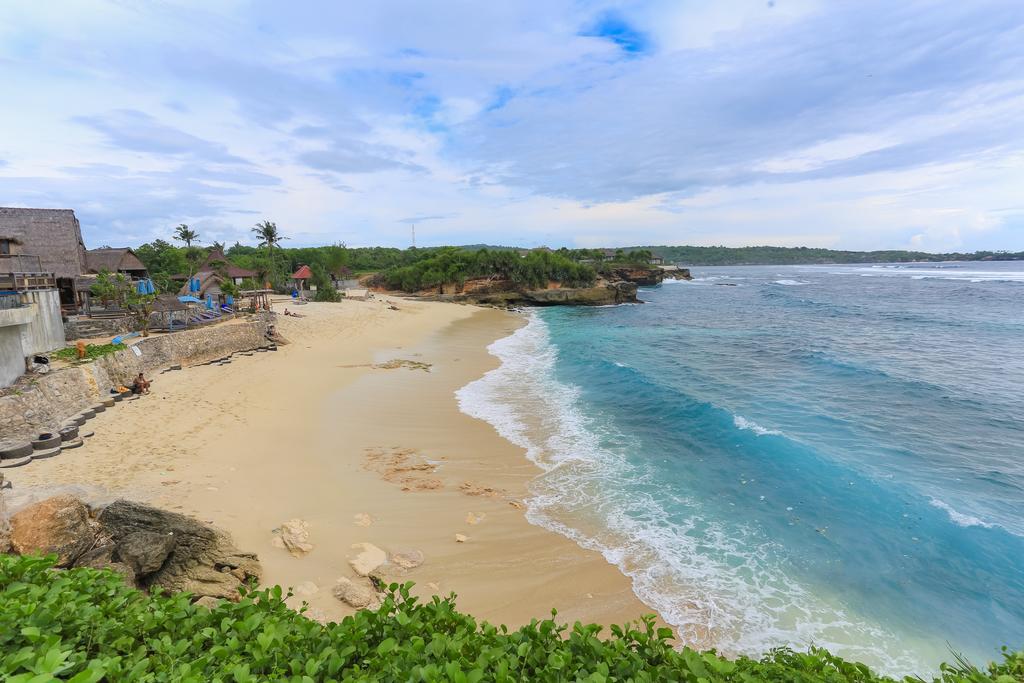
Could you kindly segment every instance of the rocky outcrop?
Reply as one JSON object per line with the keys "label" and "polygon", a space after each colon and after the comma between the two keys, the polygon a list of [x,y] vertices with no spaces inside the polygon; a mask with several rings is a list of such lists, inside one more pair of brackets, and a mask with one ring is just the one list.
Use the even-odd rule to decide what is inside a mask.
{"label": "rocky outcrop", "polygon": [[665,272],[659,267],[638,266],[630,266],[616,267],[612,269],[610,279],[620,281],[628,282],[640,286],[654,286],[660,284],[665,277]]}
{"label": "rocky outcrop", "polygon": [[239,551],[228,534],[183,515],[120,499],[99,510],[91,510],[77,497],[63,494],[32,504],[10,517],[10,547],[18,554],[57,554],[57,568],[86,567],[112,570],[122,575],[126,583],[144,589],[158,587],[171,592],[188,592],[198,597],[237,600],[240,596],[238,589],[247,582],[260,580],[261,568],[256,555]]}
{"label": "rocky outcrop", "polygon": [[64,495],[50,498],[31,505],[12,516],[11,523],[10,543],[14,551],[19,554],[57,554],[57,567],[68,567],[93,546],[96,537],[90,522],[88,508],[76,497]]}
{"label": "rocky outcrop", "polygon": [[546,289],[518,291],[514,290],[500,291],[491,291],[479,290],[452,295],[437,295],[425,297],[434,300],[505,307],[524,306],[547,306],[564,305],[587,306],[610,305],[629,303],[639,303],[636,295],[637,289],[636,284],[625,282],[601,282],[592,287],[576,288],[555,287]]}
{"label": "rocky outcrop", "polygon": [[256,555],[239,551],[227,533],[201,523],[189,517],[138,503],[120,500],[104,508],[98,518],[100,533],[109,539],[114,547],[114,558],[133,568],[138,567],[146,571],[136,577],[141,588],[159,587],[172,592],[189,592],[195,595],[237,600],[239,587],[252,580],[259,581],[262,572]]}

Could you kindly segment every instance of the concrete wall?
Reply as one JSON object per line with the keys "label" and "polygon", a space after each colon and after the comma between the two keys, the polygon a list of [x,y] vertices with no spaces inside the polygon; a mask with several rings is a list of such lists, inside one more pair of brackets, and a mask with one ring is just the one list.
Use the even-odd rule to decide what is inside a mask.
{"label": "concrete wall", "polygon": [[[68,367],[37,377],[35,381],[19,393],[0,397],[0,440],[28,438],[45,431],[55,431],[62,421],[108,396],[111,388],[121,385],[130,385],[132,380],[140,371],[150,373],[176,363],[189,364],[214,359],[234,352],[256,348],[266,344],[266,323],[255,321],[221,325],[148,338],[131,347],[79,366]],[[138,348],[142,355],[136,355],[132,348]]]}
{"label": "concrete wall", "polygon": [[24,357],[21,351],[20,326],[10,326],[0,327],[0,387],[10,386],[24,371],[25,367]]}
{"label": "concrete wall", "polygon": [[65,340],[64,329],[61,316],[59,292],[55,290],[35,290],[24,293],[35,310],[35,315],[28,325],[24,326],[21,331],[21,340],[23,355],[28,356],[39,353],[43,353],[64,347]]}
{"label": "concrete wall", "polygon": [[26,307],[0,309],[0,387],[10,386],[25,370],[25,355],[22,348],[22,332],[35,317],[35,307]]}

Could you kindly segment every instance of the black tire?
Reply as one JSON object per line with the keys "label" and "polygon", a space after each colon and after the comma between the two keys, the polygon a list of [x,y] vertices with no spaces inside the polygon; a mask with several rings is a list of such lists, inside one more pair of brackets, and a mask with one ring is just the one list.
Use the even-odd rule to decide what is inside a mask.
{"label": "black tire", "polygon": [[79,429],[77,425],[72,427],[68,427],[62,428],[59,432],[62,442],[66,442],[78,437],[79,433]]}
{"label": "black tire", "polygon": [[79,437],[77,437],[67,442],[63,442],[61,446],[62,449],[71,449],[81,447],[85,442]]}

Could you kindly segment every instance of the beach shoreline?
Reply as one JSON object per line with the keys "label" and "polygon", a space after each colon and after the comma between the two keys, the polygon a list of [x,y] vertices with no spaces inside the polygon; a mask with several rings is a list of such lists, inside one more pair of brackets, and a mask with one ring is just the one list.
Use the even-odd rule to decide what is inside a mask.
{"label": "beach shoreline", "polygon": [[[307,601],[315,618],[335,620],[355,611],[331,594],[338,578],[358,579],[349,563],[359,552],[358,544],[369,543],[392,553],[420,551],[424,564],[397,574],[395,580],[416,582],[415,595],[457,593],[459,607],[477,618],[514,627],[557,611],[559,622],[625,623],[654,612],[633,594],[629,580],[599,554],[526,520],[527,484],[540,472],[520,448],[500,437],[491,425],[460,412],[454,392],[499,364],[486,348],[524,323],[512,313],[444,303],[396,300],[397,311],[382,300],[296,306],[279,301],[274,310],[298,312],[303,318],[278,316],[277,329],[291,342],[276,353],[237,358],[230,366],[200,366],[157,376],[151,396],[97,416],[89,425],[96,433],[83,448],[9,472],[17,501],[71,488],[94,500],[133,499],[189,514],[230,531],[240,548],[259,554],[266,584],[294,588],[293,606]],[[276,545],[273,530],[293,518],[307,524],[312,551],[298,558]]]}

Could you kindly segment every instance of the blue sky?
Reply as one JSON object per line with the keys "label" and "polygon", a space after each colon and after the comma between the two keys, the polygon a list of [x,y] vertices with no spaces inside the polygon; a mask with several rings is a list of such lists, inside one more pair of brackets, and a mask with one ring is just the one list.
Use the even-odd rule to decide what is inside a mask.
{"label": "blue sky", "polygon": [[248,227],[264,218],[276,221],[292,244],[406,245],[414,222],[419,244],[468,243],[568,246],[651,244],[801,245],[859,249],[910,248],[929,250],[1024,249],[1024,3],[1019,0],[954,2],[810,0],[599,2],[244,2],[240,0],[137,3],[124,0],[50,3],[14,0],[0,7],[0,79],[5,85],[0,115],[0,205],[75,208],[90,246],[136,244],[169,234],[182,221],[198,229],[205,241],[252,242]]}

